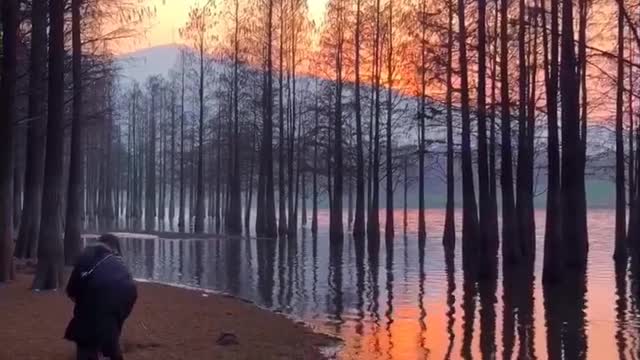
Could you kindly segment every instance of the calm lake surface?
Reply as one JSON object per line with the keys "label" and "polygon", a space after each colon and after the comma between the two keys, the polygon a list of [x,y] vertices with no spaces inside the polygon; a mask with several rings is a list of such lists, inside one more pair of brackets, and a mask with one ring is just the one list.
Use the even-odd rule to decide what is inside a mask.
{"label": "calm lake surface", "polygon": [[537,211],[537,255],[533,275],[516,272],[505,277],[500,265],[498,281],[474,282],[462,272],[460,236],[454,253],[447,260],[441,241],[444,210],[427,210],[428,240],[423,258],[419,255],[417,236],[417,211],[409,213],[407,233],[403,234],[402,211],[396,213],[397,232],[390,248],[382,237],[379,255],[366,254],[362,260],[356,254],[353,240],[346,237],[342,249],[330,249],[328,234],[328,212],[320,212],[318,236],[312,236],[309,230],[302,231],[296,240],[232,239],[150,239],[130,238],[124,240],[125,259],[137,278],[226,292],[253,301],[262,306],[300,318],[322,331],[341,337],[345,342],[339,358],[386,359],[429,359],[492,358],[544,359],[549,358],[636,359],[640,351],[640,299],[639,284],[628,269],[615,267],[612,259],[614,214],[612,210],[592,209],[588,212],[590,246],[588,268],[586,276],[576,276],[570,284],[545,294],[541,285],[544,218],[544,211]]}

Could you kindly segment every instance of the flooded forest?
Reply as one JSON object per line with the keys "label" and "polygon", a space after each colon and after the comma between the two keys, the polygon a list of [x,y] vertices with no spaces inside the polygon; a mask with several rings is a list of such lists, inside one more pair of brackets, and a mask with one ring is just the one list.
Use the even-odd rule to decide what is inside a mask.
{"label": "flooded forest", "polygon": [[[147,58],[123,55],[118,46],[139,41],[163,4],[140,0],[1,0],[0,139],[0,283],[13,281],[23,261],[36,263],[31,289],[51,290],[65,287],[65,272],[95,233],[114,232],[123,237],[127,263],[137,279],[228,293],[300,319],[344,340],[344,358],[536,358],[569,359],[634,358],[638,355],[640,254],[640,50],[640,3],[629,0],[327,0],[319,21],[310,11],[313,0],[202,0],[190,6],[186,22],[176,25],[169,65],[158,70],[148,64],[164,55],[157,49],[145,49]],[[135,65],[153,75],[139,77]]]}

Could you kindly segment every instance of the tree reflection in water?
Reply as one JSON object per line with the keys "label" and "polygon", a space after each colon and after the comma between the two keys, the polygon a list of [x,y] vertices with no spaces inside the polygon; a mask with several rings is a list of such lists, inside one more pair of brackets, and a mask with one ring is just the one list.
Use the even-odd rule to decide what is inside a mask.
{"label": "tree reflection in water", "polygon": [[[541,254],[537,252],[538,266],[531,259],[505,267],[496,256],[481,264],[494,267],[489,272],[461,267],[460,249],[443,248],[440,238],[428,238],[422,243],[412,233],[390,242],[360,241],[346,237],[342,243],[330,244],[328,237],[320,230],[317,235],[301,231],[298,237],[281,239],[215,238],[158,239],[150,236],[123,238],[125,260],[137,278],[222,291],[250,300],[260,305],[298,317],[325,331],[342,337],[345,341],[343,353],[346,358],[441,359],[547,359],[585,359],[615,354],[621,359],[637,358],[640,318],[638,268],[636,260],[617,264],[611,262],[608,242],[598,243],[598,236],[594,236],[588,273],[568,272],[564,282],[555,286],[541,286]],[[439,234],[438,230],[428,229],[428,233]],[[591,317],[603,321],[586,322]],[[410,229],[414,220],[409,213]]]}

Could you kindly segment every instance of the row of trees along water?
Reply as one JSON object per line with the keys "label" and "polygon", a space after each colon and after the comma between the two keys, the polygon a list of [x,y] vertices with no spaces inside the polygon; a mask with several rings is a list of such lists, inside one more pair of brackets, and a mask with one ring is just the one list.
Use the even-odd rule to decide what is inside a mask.
{"label": "row of trees along water", "polygon": [[[39,1],[2,1],[2,85],[0,135],[0,282],[13,278],[13,257],[39,259],[33,288],[58,288],[63,280],[63,264],[72,262],[80,249],[83,220],[98,218],[107,222],[126,217],[128,227],[151,231],[176,220],[179,231],[204,232],[206,215],[212,217],[215,230],[238,236],[253,225],[259,237],[296,236],[297,229],[311,219],[311,231],[317,233],[319,199],[328,199],[330,213],[329,238],[332,245],[341,244],[346,231],[351,231],[359,254],[376,254],[380,244],[380,207],[385,209],[384,239],[390,242],[394,236],[394,198],[398,184],[405,185],[405,229],[407,187],[418,184],[418,246],[421,254],[425,247],[425,171],[443,171],[447,187],[443,246],[453,249],[456,235],[454,216],[457,165],[462,179],[462,250],[465,268],[481,276],[495,277],[500,238],[504,267],[532,264],[535,252],[534,200],[539,168],[544,168],[547,217],[544,232],[544,283],[561,281],[567,269],[585,270],[588,248],[585,173],[589,151],[588,134],[594,124],[614,128],[616,207],[615,259],[627,260],[627,248],[635,249],[640,235],[639,146],[634,145],[640,133],[634,126],[637,67],[634,57],[640,47],[635,6],[632,2],[549,0],[446,1],[410,0],[329,0],[322,24],[312,22],[304,0],[240,0],[210,1],[192,9],[179,34],[186,45],[169,75],[150,77],[143,85],[117,78],[118,65],[105,43],[131,35],[130,29],[154,13],[137,1],[61,0]],[[381,205],[380,186],[384,188],[386,204]]]}

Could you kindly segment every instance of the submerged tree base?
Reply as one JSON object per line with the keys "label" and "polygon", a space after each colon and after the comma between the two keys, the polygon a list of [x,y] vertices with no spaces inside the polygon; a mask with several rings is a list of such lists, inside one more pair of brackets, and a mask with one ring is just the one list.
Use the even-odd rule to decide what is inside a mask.
{"label": "submerged tree base", "polygon": [[[333,340],[289,319],[233,298],[148,283],[139,283],[139,301],[125,326],[121,341],[126,359],[264,359],[268,358],[323,359],[318,347],[331,345]],[[51,292],[34,292],[28,290],[32,275],[19,274],[16,281],[0,288],[0,311],[4,314],[3,325],[0,329],[0,359],[36,359],[67,360],[73,357],[74,345],[62,339],[65,328],[72,314],[72,303],[61,291]],[[226,346],[217,345],[216,340],[224,333],[232,333],[237,339],[239,344]]]}

